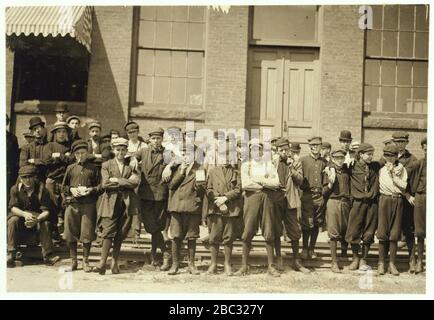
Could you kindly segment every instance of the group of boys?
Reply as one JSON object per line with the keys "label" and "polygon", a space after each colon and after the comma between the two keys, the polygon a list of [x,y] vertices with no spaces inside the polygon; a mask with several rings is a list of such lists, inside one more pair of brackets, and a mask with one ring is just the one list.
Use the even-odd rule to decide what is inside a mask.
{"label": "group of boys", "polygon": [[[350,244],[353,254],[350,270],[366,270],[369,250],[376,234],[379,241],[378,274],[385,274],[385,258],[390,251],[388,272],[399,275],[396,266],[397,241],[404,235],[409,251],[409,272],[418,273],[423,271],[422,261],[424,252],[426,196],[426,157],[418,161],[406,148],[409,136],[406,132],[396,132],[384,148],[382,159],[373,162],[374,148],[371,144],[352,142],[351,132],[344,130],[339,137],[340,145],[336,150],[318,136],[308,139],[310,154],[300,158],[300,145],[282,137],[272,139],[271,154],[267,154],[261,141],[252,138],[247,145],[247,158],[242,151],[243,142],[233,136],[216,134],[215,139],[224,142],[225,149],[205,150],[195,145],[195,131],[183,131],[177,127],[151,130],[148,141],[141,139],[139,125],[131,120],[124,126],[126,139],[114,130],[103,136],[100,122],[88,123],[88,141],[79,138],[80,117],[68,115],[68,105],[61,103],[56,106],[57,122],[46,128],[40,117],[30,118],[29,129],[34,140],[21,148],[18,177],[10,192],[8,222],[8,267],[22,263],[18,245],[35,233],[39,234],[44,260],[49,266],[60,260],[53,252],[53,243],[61,233],[70,251],[72,271],[77,269],[77,242],[83,243],[83,271],[104,274],[108,255],[112,248],[111,273],[119,273],[118,261],[121,245],[131,228],[138,241],[142,224],[151,237],[151,265],[173,276],[179,272],[182,241],[187,239],[189,274],[200,274],[195,265],[196,240],[200,237],[200,224],[208,227],[211,262],[207,273],[216,274],[220,244],[224,246],[224,272],[228,275],[246,275],[249,271],[249,257],[253,239],[260,229],[266,245],[268,274],[278,277],[284,269],[281,251],[281,237],[285,237],[292,245],[294,270],[309,273],[302,261],[316,258],[315,247],[320,230],[328,230],[333,272],[340,272],[336,250],[339,242],[344,257]],[[233,242],[240,238],[243,244],[242,265],[236,272],[232,272],[231,259]],[[93,268],[89,263],[91,245],[98,237],[102,245],[100,263]],[[224,158],[224,162],[212,163],[206,160],[212,151]],[[426,156],[427,141],[424,137],[421,144]],[[157,249],[162,252],[162,261],[158,260]],[[301,238],[302,242],[301,255],[298,246]]]}

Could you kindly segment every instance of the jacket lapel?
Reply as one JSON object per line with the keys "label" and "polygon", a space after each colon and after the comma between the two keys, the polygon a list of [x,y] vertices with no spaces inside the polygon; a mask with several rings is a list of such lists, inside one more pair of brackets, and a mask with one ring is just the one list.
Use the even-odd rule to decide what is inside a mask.
{"label": "jacket lapel", "polygon": [[196,174],[197,165],[195,162],[192,167],[187,176],[186,176],[181,184],[181,186],[186,184],[190,182],[194,179]]}
{"label": "jacket lapel", "polygon": [[115,176],[117,178],[121,177],[121,171],[120,173],[119,168],[115,159],[112,159],[110,163],[111,169],[111,170]]}
{"label": "jacket lapel", "polygon": [[[159,152],[155,158],[153,162],[152,159],[152,157],[150,157],[151,161],[151,168],[150,170],[154,169],[156,165],[157,166],[159,164],[162,159],[162,153]],[[151,150],[149,154],[153,153],[152,152],[152,150]],[[163,151],[164,153],[164,148]]]}
{"label": "jacket lapel", "polygon": [[223,170],[221,166],[217,166],[215,171],[214,171],[217,178],[221,180],[222,183],[226,186],[228,182],[226,180]]}

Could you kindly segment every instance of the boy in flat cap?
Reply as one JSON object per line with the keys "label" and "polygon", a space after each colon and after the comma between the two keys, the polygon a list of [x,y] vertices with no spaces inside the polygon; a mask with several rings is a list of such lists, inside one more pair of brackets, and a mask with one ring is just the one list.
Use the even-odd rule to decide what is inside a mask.
{"label": "boy in flat cap", "polygon": [[391,145],[383,148],[383,156],[386,162],[379,172],[379,185],[380,191],[378,215],[378,220],[377,237],[379,240],[379,251],[378,274],[381,275],[385,274],[384,261],[387,251],[389,247],[390,257],[388,272],[394,275],[400,275],[395,265],[397,250],[397,242],[400,238],[403,209],[403,193],[407,186],[407,172],[401,163],[397,162],[398,150],[397,146]]}
{"label": "boy in flat cap", "polygon": [[328,184],[324,188],[323,194],[325,198],[327,198],[326,212],[327,228],[329,239],[332,261],[331,270],[336,273],[340,273],[340,270],[337,257],[337,241],[341,242],[342,254],[345,257],[348,245],[345,240],[345,236],[347,229],[348,218],[350,210],[350,180],[348,168],[345,163],[345,157],[347,152],[343,149],[339,149],[331,152],[331,157],[332,161],[328,164],[328,168],[326,171],[328,180]]}
{"label": "boy in flat cap", "polygon": [[70,130],[69,134],[68,136],[71,144],[75,141],[81,139],[79,135],[78,131],[80,128],[81,121],[79,117],[75,115],[70,115],[66,120],[67,123]]}
{"label": "boy in flat cap", "polygon": [[340,149],[344,150],[346,152],[345,161],[345,162],[348,166],[351,160],[350,153],[350,146],[352,142],[352,133],[348,130],[342,130],[340,133],[339,139]]}
{"label": "boy in flat cap", "polygon": [[49,192],[52,203],[52,221],[56,239],[59,238],[58,235],[61,231],[63,227],[63,216],[64,214],[62,206],[61,187],[65,172],[68,165],[74,162],[74,159],[71,155],[70,149],[71,145],[68,139],[67,122],[56,122],[51,128],[51,133],[54,140],[45,145],[43,151],[43,159],[46,170],[46,175],[45,186]]}
{"label": "boy in flat cap", "polygon": [[279,277],[280,273],[276,270],[274,258],[275,246],[276,238],[281,236],[282,232],[282,225],[281,221],[274,212],[274,202],[277,197],[277,190],[280,185],[278,173],[271,160],[271,155],[263,157],[263,145],[257,140],[252,139],[250,143],[251,160],[242,164],[241,171],[242,190],[245,191],[243,221],[244,219],[244,230],[242,235],[243,247],[242,264],[241,269],[234,274],[239,275],[244,275],[248,274],[248,260],[250,252],[252,239],[256,235],[259,225],[266,244],[268,267],[268,274],[275,277]]}
{"label": "boy in flat cap", "polygon": [[319,228],[324,226],[325,218],[325,202],[323,196],[323,187],[325,179],[324,170],[327,165],[327,161],[321,157],[320,152],[322,141],[322,137],[313,137],[308,140],[310,150],[310,154],[300,159],[302,165],[303,175],[303,182],[300,187],[302,191],[301,200],[302,222],[302,232],[303,244],[302,259],[315,259],[316,255],[314,251],[316,242],[319,232]]}
{"label": "boy in flat cap", "polygon": [[162,182],[162,174],[167,164],[164,162],[164,155],[165,149],[162,145],[164,131],[161,127],[149,132],[150,140],[150,147],[141,149],[136,152],[135,157],[140,162],[141,180],[138,190],[138,196],[140,200],[140,220],[143,224],[146,231],[151,234],[151,257],[153,266],[159,266],[156,253],[158,247],[163,255],[163,264],[160,269],[166,272],[169,268],[170,253],[166,241],[163,237],[162,231],[166,228],[168,216],[167,211],[168,188],[167,184]]}
{"label": "boy in flat cap", "polygon": [[139,174],[131,168],[125,160],[129,141],[123,138],[118,138],[112,141],[114,158],[107,161],[102,164],[101,173],[101,187],[104,192],[101,196],[101,198],[98,208],[98,218],[97,227],[103,240],[101,251],[101,257],[98,266],[93,269],[94,272],[104,275],[106,270],[106,264],[110,249],[113,245],[111,265],[111,270],[112,274],[116,274],[120,273],[118,263],[122,242],[127,236],[132,223],[132,216],[137,215],[139,210],[138,200],[134,190],[139,184],[140,180]]}
{"label": "boy in flat cap", "polygon": [[328,162],[330,162],[331,158],[330,156],[332,147],[330,143],[328,142],[323,142],[321,146],[321,150],[320,151],[321,157],[325,159]]}
{"label": "boy in flat cap", "polygon": [[40,117],[32,117],[29,121],[29,128],[33,133],[35,137],[35,141],[25,146],[21,149],[20,156],[19,166],[32,165],[36,166],[37,172],[38,180],[42,182],[45,181],[45,168],[43,160],[43,151],[44,147],[47,143],[47,135],[46,131],[45,124]]}
{"label": "boy in flat cap", "polygon": [[301,149],[300,143],[296,142],[291,142],[290,145],[290,149],[292,157],[295,160],[293,161],[298,161],[300,159],[300,155]]}
{"label": "boy in flat cap", "polygon": [[96,204],[100,190],[100,174],[99,169],[88,157],[88,143],[83,140],[77,140],[72,145],[72,151],[76,162],[68,166],[65,173],[62,184],[62,191],[65,205],[64,232],[63,237],[67,244],[70,251],[71,265],[71,271],[77,270],[77,241],[83,242],[83,270],[90,273],[91,269],[89,262],[89,256],[92,242],[95,238],[96,212]]}
{"label": "boy in flat cap", "polygon": [[226,275],[232,275],[231,258],[233,242],[236,238],[238,229],[239,217],[241,210],[241,178],[239,173],[231,163],[230,158],[231,151],[235,153],[235,145],[231,146],[228,139],[226,141],[226,149],[224,153],[226,161],[226,164],[218,164],[210,169],[207,176],[206,193],[208,200],[207,212],[206,213],[209,230],[209,240],[211,256],[211,264],[208,270],[208,274],[213,274],[217,273],[217,258],[220,244],[223,243],[224,247],[224,270]]}
{"label": "boy in flat cap", "polygon": [[[358,150],[359,158],[349,167],[350,171],[351,191],[352,205],[349,216],[348,222],[348,226],[345,238],[347,242],[351,245],[353,256],[352,262],[349,267],[350,271],[358,269],[366,271],[368,267],[366,261],[370,247],[373,242],[378,220],[379,173],[380,167],[379,163],[373,161],[374,147],[368,143],[361,143]],[[363,242],[362,260],[359,256],[360,242]]]}
{"label": "boy in flat cap", "polygon": [[426,137],[421,140],[421,144],[425,157],[422,159],[418,160],[412,171],[412,174],[409,179],[409,189],[410,196],[408,199],[409,203],[414,206],[414,231],[417,238],[417,262],[415,270],[416,274],[423,272],[423,268],[424,244],[424,240],[426,236],[426,193],[427,171],[427,139]]}
{"label": "boy in flat cap", "polygon": [[88,146],[88,153],[95,156],[95,158],[100,158],[101,153],[100,146],[100,139],[102,128],[101,123],[97,121],[92,121],[88,126],[89,133]]}
{"label": "boy in flat cap", "polygon": [[[303,181],[303,177],[301,163],[293,160],[290,154],[289,141],[285,137],[277,140],[276,145],[279,158],[274,160],[273,163],[276,168],[279,178],[280,185],[277,191],[277,197],[274,203],[274,212],[282,222],[287,236],[291,242],[293,254],[293,269],[308,274],[309,270],[303,266],[299,257],[299,241],[301,237],[301,230],[298,213],[301,206],[300,198],[299,187]],[[276,237],[275,246],[278,265],[283,270],[283,266],[280,249],[281,248],[280,237]]]}
{"label": "boy in flat cap", "polygon": [[12,267],[22,263],[18,258],[17,253],[18,245],[22,243],[33,236],[39,236],[44,262],[48,265],[52,265],[59,261],[60,257],[53,255],[53,245],[50,230],[49,214],[50,199],[49,195],[42,182],[37,180],[37,171],[34,165],[24,165],[19,170],[19,179],[15,185],[11,188],[9,206],[9,212],[7,220],[7,245],[8,249],[7,266]]}
{"label": "boy in flat cap", "polygon": [[[414,215],[413,207],[409,201],[410,195],[409,190],[406,190],[405,196],[403,213],[402,220],[402,232],[406,242],[409,255],[409,270],[411,274],[415,272],[416,263],[414,242],[415,244],[414,231],[414,222],[413,213]],[[413,175],[413,171],[417,163],[417,158],[406,148],[409,142],[409,134],[404,131],[397,131],[392,134],[392,139],[399,151],[398,156],[398,161],[403,164],[406,170],[409,177]],[[410,185],[407,186],[410,188]]]}
{"label": "boy in flat cap", "polygon": [[187,239],[188,249],[188,267],[187,271],[191,274],[196,275],[200,274],[195,265],[196,239],[199,238],[199,227],[201,222],[202,202],[205,191],[206,178],[203,166],[196,161],[194,157],[195,146],[190,145],[183,147],[183,158],[182,162],[177,168],[169,183],[169,189],[168,210],[171,214],[170,225],[170,231],[173,238],[172,243],[172,258],[173,262],[168,274],[173,275],[178,274],[179,264],[179,256],[183,239]]}

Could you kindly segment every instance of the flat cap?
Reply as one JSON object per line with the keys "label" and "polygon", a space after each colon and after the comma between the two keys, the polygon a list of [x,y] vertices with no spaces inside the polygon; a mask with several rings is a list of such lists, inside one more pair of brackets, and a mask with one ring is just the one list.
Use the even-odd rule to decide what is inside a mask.
{"label": "flat cap", "polygon": [[270,142],[272,143],[270,144],[276,144],[278,140],[282,138],[283,137],[278,136],[280,137],[275,137],[271,138]]}
{"label": "flat cap", "polygon": [[24,137],[35,137],[32,131],[25,131],[23,134]]}
{"label": "flat cap", "polygon": [[352,141],[352,135],[350,131],[346,130],[342,130],[340,133],[339,140],[348,141]]}
{"label": "flat cap", "polygon": [[139,130],[139,126],[136,122],[132,121],[130,121],[125,124],[124,128],[126,132],[135,131]]}
{"label": "flat cap", "polygon": [[360,142],[358,141],[354,141],[350,144],[350,148],[348,148],[352,151],[356,151],[358,150],[360,146]]}
{"label": "flat cap", "polygon": [[100,129],[102,128],[101,123],[98,121],[94,121],[90,123],[88,127],[89,130],[94,127],[98,127]]}
{"label": "flat cap", "polygon": [[359,154],[360,153],[373,152],[375,150],[373,146],[371,144],[367,143],[361,143],[358,149]]}
{"label": "flat cap", "polygon": [[68,104],[64,102],[59,102],[56,104],[55,111],[56,112],[66,112],[70,111],[68,109]]}
{"label": "flat cap", "polygon": [[397,131],[392,134],[393,141],[407,141],[409,137],[409,134],[407,132],[403,131]]}
{"label": "flat cap", "polygon": [[322,147],[320,148],[325,149],[331,149],[332,147],[330,143],[328,142],[323,142],[322,145]]}
{"label": "flat cap", "polygon": [[296,142],[291,142],[290,147],[291,151],[300,151],[301,149],[300,143]]}
{"label": "flat cap", "polygon": [[278,141],[275,142],[275,146],[278,147],[289,146],[290,144],[289,140],[286,138],[283,137],[276,140]]}
{"label": "flat cap", "polygon": [[81,121],[79,117],[75,115],[72,115],[70,116],[66,119],[67,124],[68,123],[72,120],[75,119],[79,121],[80,123]]}
{"label": "flat cap", "polygon": [[394,156],[398,155],[399,151],[398,147],[395,145],[386,145],[383,149],[383,154],[385,155]]}
{"label": "flat cap", "polygon": [[259,139],[251,139],[249,143],[249,148],[253,148],[255,146],[263,147],[262,141],[261,143]]}
{"label": "flat cap", "polygon": [[322,144],[322,138],[318,136],[314,136],[309,139],[308,140],[309,145],[318,145]]}
{"label": "flat cap", "polygon": [[331,154],[332,157],[345,157],[346,155],[346,151],[342,149],[339,149],[332,151]]}
{"label": "flat cap", "polygon": [[154,136],[159,136],[163,137],[164,133],[164,129],[160,127],[158,128],[157,128],[148,133],[149,137]]}
{"label": "flat cap", "polygon": [[112,140],[112,143],[111,141],[113,147],[122,146],[128,147],[128,140],[124,138],[120,137],[118,138],[116,138]]}
{"label": "flat cap", "polygon": [[106,142],[111,142],[111,133],[106,133],[108,134],[103,134],[100,138],[101,143]]}
{"label": "flat cap", "polygon": [[36,116],[37,117],[32,117],[29,121],[29,130],[32,130],[32,128],[38,125],[40,125],[44,126],[45,124],[45,123],[40,117]]}
{"label": "flat cap", "polygon": [[51,129],[50,132],[52,132],[52,133],[59,129],[67,129],[68,127],[68,126],[67,122],[56,122]]}
{"label": "flat cap", "polygon": [[426,144],[427,144],[427,137],[423,137],[425,138],[422,138],[421,143],[422,146]]}
{"label": "flat cap", "polygon": [[37,171],[36,167],[33,165],[25,165],[20,168],[18,174],[20,175],[18,176],[23,176],[36,175]]}
{"label": "flat cap", "polygon": [[71,147],[72,152],[74,152],[79,149],[83,148],[88,149],[88,143],[84,140],[81,139],[74,141]]}

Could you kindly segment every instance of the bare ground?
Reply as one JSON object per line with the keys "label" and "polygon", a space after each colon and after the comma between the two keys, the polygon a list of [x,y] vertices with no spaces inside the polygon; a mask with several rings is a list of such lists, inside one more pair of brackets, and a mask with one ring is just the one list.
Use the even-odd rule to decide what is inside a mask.
{"label": "bare ground", "polygon": [[12,292],[117,292],[142,293],[274,293],[369,293],[402,294],[409,293],[424,294],[426,283],[425,273],[418,275],[403,273],[399,276],[386,275],[378,277],[374,272],[360,274],[355,272],[344,271],[340,274],[335,274],[327,269],[318,269],[308,274],[295,272],[289,268],[278,278],[274,278],[266,274],[264,268],[252,267],[249,275],[242,277],[226,277],[219,268],[219,274],[211,276],[205,275],[206,267],[201,267],[202,274],[198,276],[188,275],[183,268],[177,276],[170,276],[163,272],[152,269],[141,271],[140,264],[131,262],[121,266],[121,274],[111,275],[109,269],[104,276],[85,273],[81,270],[71,273],[64,272],[68,264],[64,261],[53,267],[48,267],[40,265],[28,265],[7,270],[7,291]]}

